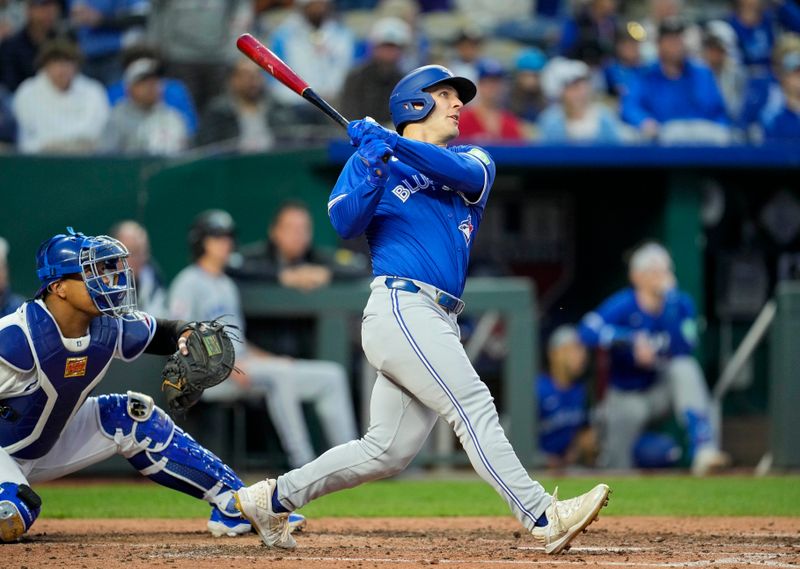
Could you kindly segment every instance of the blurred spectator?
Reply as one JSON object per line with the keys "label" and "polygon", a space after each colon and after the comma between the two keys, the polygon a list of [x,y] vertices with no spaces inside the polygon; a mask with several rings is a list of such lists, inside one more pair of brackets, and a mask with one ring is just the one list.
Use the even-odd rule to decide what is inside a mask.
{"label": "blurred spectator", "polygon": [[642,19],[641,23],[644,33],[640,49],[643,63],[648,65],[657,61],[659,49],[658,50],[659,29],[663,22],[680,18],[684,18],[684,38],[687,51],[690,56],[699,57],[701,44],[701,34],[699,26],[692,22],[686,21],[684,17],[686,10],[683,0],[647,0],[647,15]]}
{"label": "blurred spectator", "polygon": [[17,136],[17,126],[11,105],[12,97],[4,86],[0,85],[0,152],[15,148]]}
{"label": "blurred spectator", "polygon": [[764,139],[768,141],[797,141],[800,137],[800,51],[789,51],[783,55],[780,65],[779,74],[780,83],[783,95],[783,105],[775,112],[762,117],[762,124]]}
{"label": "blurred spectator", "polygon": [[369,38],[371,48],[369,60],[349,72],[345,82],[341,100],[341,112],[350,119],[355,119],[369,116],[385,126],[391,126],[391,116],[387,102],[394,87],[404,75],[399,66],[403,51],[410,41],[410,27],[400,18],[387,17],[378,20],[370,31]]}
{"label": "blurred spectator", "polygon": [[235,45],[236,38],[243,33],[249,31],[254,19],[252,0],[151,0],[151,9],[148,26],[151,43],[159,48],[165,64],[165,76],[180,79],[190,91],[198,114],[202,114],[207,104],[225,90],[228,67],[239,55]]}
{"label": "blurred spectator", "polygon": [[83,72],[88,76],[98,80],[107,86],[119,80],[123,71],[121,55],[123,48],[142,41],[145,33],[150,4],[150,0],[69,0],[69,19],[77,34],[80,48],[84,56]]}
{"label": "blurred spectator", "polygon": [[455,76],[461,76],[469,79],[475,83],[478,81],[478,62],[480,61],[485,43],[485,35],[482,29],[474,24],[462,27],[454,42],[454,53],[452,59],[447,63],[446,67],[452,71]]}
{"label": "blurred spectator", "polygon": [[[276,28],[271,38],[271,49],[301,77],[313,79],[314,90],[323,98],[332,103],[337,104],[348,72],[354,60],[354,35],[334,16],[331,0],[295,0],[296,9]],[[270,80],[272,98],[292,115],[287,121],[292,131],[297,132],[298,125],[312,125],[312,137],[329,135],[335,126],[329,119],[293,92],[274,80]]]}
{"label": "blurred spectator", "polygon": [[188,235],[194,261],[176,276],[170,287],[169,304],[172,317],[188,321],[197,320],[220,319],[237,327],[241,342],[236,343],[236,368],[228,380],[204,392],[203,399],[208,402],[264,397],[273,423],[292,467],[303,465],[316,457],[302,407],[303,402],[313,403],[329,446],[334,446],[357,438],[356,423],[348,381],[344,368],[336,362],[285,358],[266,352],[248,341],[238,289],[234,282],[224,271],[234,247],[235,225],[229,214],[221,209],[201,212],[195,219]]}
{"label": "blurred spectator", "polygon": [[616,31],[613,57],[603,67],[606,90],[608,94],[618,102],[629,90],[630,83],[639,79],[644,69],[641,54],[641,46],[644,35],[644,31],[641,25],[635,22],[621,23]]}
{"label": "blurred spectator", "polygon": [[0,42],[18,32],[24,26],[25,20],[25,12],[24,8],[25,0],[0,0]]}
{"label": "blurred spectator", "polygon": [[566,20],[563,26],[558,50],[559,54],[568,58],[582,60],[592,67],[600,66],[614,55],[614,41],[619,19],[617,0],[586,0],[580,4],[574,17]]}
{"label": "blurred spectator", "polygon": [[186,149],[189,145],[188,129],[182,115],[175,109],[165,104],[162,94],[160,62],[146,57],[132,61],[125,69],[123,79],[126,90],[126,97],[113,107],[105,135],[105,150],[114,153],[160,155],[175,155]]}
{"label": "blurred spectator", "polygon": [[745,128],[758,123],[761,116],[770,103],[770,95],[774,88],[776,80],[771,61],[782,30],[800,33],[800,7],[792,0],[776,0],[767,2],[767,0],[735,0],[733,12],[726,19],[735,32],[742,62],[748,75],[740,121]]}
{"label": "blurred spectator", "polygon": [[371,274],[368,260],[361,255],[345,249],[330,250],[313,245],[313,222],[307,206],[302,202],[291,200],[280,205],[267,230],[267,239],[244,246],[240,251],[241,257],[229,272],[237,279],[276,282],[284,286],[306,291],[327,285],[332,281],[366,277]]}
{"label": "blurred spectator", "polygon": [[730,123],[722,96],[713,74],[706,65],[688,58],[683,38],[684,24],[680,19],[671,19],[663,21],[658,33],[659,60],[646,68],[640,79],[631,85],[628,92],[622,99],[621,112],[623,120],[637,128],[645,140],[657,140],[662,143],[703,143],[726,144],[731,141]]}
{"label": "blurred spectator", "polygon": [[420,22],[420,13],[421,9],[418,0],[380,0],[374,11],[375,18],[395,17],[405,21],[411,31],[411,38],[404,50],[400,62],[400,67],[404,74],[420,66],[430,63],[432,43]]}
{"label": "blurred spectator", "polygon": [[[198,117],[192,96],[185,84],[179,79],[161,76],[162,96],[165,104],[177,110],[184,118],[190,136],[194,136],[197,130]],[[124,50],[121,56],[123,68],[127,68],[129,64],[136,60],[145,58],[157,61],[160,68],[163,69],[163,60],[159,52],[156,48],[146,44],[138,44]],[[126,96],[125,82],[121,79],[107,87],[109,101],[112,106],[116,104]]]}
{"label": "blurred spectator", "polygon": [[698,337],[695,307],[690,296],[678,288],[670,255],[664,247],[656,243],[647,243],[634,250],[629,262],[629,276],[632,286],[615,293],[583,318],[579,328],[581,338],[588,347],[606,349],[609,354],[609,386],[602,403],[601,465],[608,468],[627,469],[632,467],[634,445],[650,423],[666,416],[671,408],[688,435],[688,450],[693,472],[699,475],[728,465],[729,459],[717,446],[719,438],[711,415],[710,396],[703,372],[693,353]]}
{"label": "blurred spectator", "polygon": [[272,128],[272,105],[267,95],[265,77],[261,69],[246,57],[240,57],[230,69],[227,91],[211,101],[201,119],[196,145],[201,146],[212,144],[231,144],[237,151],[245,153],[268,151],[274,144],[274,136]]}
{"label": "blurred spectator", "polygon": [[114,225],[110,231],[110,235],[120,241],[129,250],[128,264],[133,271],[136,287],[137,304],[139,309],[158,318],[167,318],[169,314],[167,303],[167,285],[160,268],[152,257],[148,233],[142,225],[133,220],[124,220]]}
{"label": "blurred spectator", "polygon": [[533,0],[504,0],[500,2],[493,0],[453,0],[455,7],[466,21],[479,22],[488,31],[492,31],[500,24],[526,17],[530,17],[533,13],[534,4]]}
{"label": "blurred spectator", "polygon": [[36,73],[36,58],[40,48],[47,41],[56,37],[61,10],[57,0],[26,0],[26,21],[25,26],[12,36],[4,40],[0,46],[0,81],[10,92],[14,92],[23,81]]}
{"label": "blurred spectator", "polygon": [[769,75],[770,59],[780,33],[782,29],[794,32],[800,32],[800,7],[792,0],[760,0],[734,0],[734,10],[726,19],[736,33],[742,61],[748,69],[748,73],[751,77]]}
{"label": "blurred spectator", "polygon": [[541,73],[547,62],[547,57],[541,49],[532,47],[521,50],[516,59],[509,98],[509,110],[519,118],[529,124],[534,124],[542,110],[547,106],[547,100],[541,87]]}
{"label": "blurred spectator", "polygon": [[22,305],[25,299],[11,290],[7,259],[9,248],[8,242],[4,238],[0,237],[0,317],[3,317],[13,312]]}
{"label": "blurred spectator", "polygon": [[542,73],[542,83],[545,93],[552,102],[540,115],[538,121],[538,133],[540,141],[548,143],[592,143],[615,144],[623,141],[622,127],[615,114],[604,104],[597,102],[590,79],[591,73],[587,64],[581,61],[557,57],[550,61]]}
{"label": "blurred spectator", "polygon": [[736,123],[741,115],[746,84],[746,74],[740,62],[735,33],[729,24],[721,20],[712,20],[705,24],[702,45],[702,59],[711,70],[714,75],[724,100],[729,117]]}
{"label": "blurred spectator", "polygon": [[520,142],[526,137],[521,121],[503,106],[508,96],[508,74],[500,62],[492,59],[483,59],[479,62],[478,73],[478,94],[473,104],[461,109],[458,122],[460,140],[486,143],[499,142]]}
{"label": "blurred spectator", "polygon": [[56,39],[44,44],[37,59],[39,70],[35,76],[24,81],[15,93],[12,108],[18,124],[18,150],[27,153],[89,153],[97,149],[109,117],[109,106],[104,87],[100,82],[86,77],[79,73],[81,56],[76,44],[66,39]]}
{"label": "blurred spectator", "polygon": [[555,329],[548,339],[547,348],[547,368],[538,377],[536,383],[538,410],[539,447],[546,457],[547,468],[561,468],[576,464],[594,466],[598,448],[596,434],[590,425],[588,392],[584,379],[588,361],[587,351],[580,339],[576,327],[569,325],[562,325]]}

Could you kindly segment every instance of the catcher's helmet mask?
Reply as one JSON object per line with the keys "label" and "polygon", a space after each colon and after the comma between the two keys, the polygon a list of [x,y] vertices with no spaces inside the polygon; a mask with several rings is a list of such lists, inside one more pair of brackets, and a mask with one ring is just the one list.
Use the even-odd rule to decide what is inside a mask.
{"label": "catcher's helmet mask", "polygon": [[431,112],[436,104],[429,91],[438,85],[445,84],[452,86],[458,94],[460,100],[465,105],[474,98],[477,93],[477,88],[472,81],[464,77],[456,76],[448,69],[439,65],[426,65],[412,71],[400,80],[394,88],[390,96],[389,105],[393,122],[398,133],[402,134],[404,127],[409,123],[424,120]]}
{"label": "catcher's helmet mask", "polygon": [[36,253],[37,275],[41,284],[35,296],[37,298],[43,297],[49,286],[59,280],[78,276],[82,279],[95,306],[102,314],[127,320],[139,320],[141,315],[137,310],[137,304],[135,284],[133,273],[127,262],[128,250],[120,241],[106,235],[94,236],[87,236],[68,226],[66,234],[58,234],[43,242]]}

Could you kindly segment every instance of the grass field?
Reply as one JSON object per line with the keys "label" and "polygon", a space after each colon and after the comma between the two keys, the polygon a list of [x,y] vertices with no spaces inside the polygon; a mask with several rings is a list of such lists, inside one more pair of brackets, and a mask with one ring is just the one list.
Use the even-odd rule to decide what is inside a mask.
{"label": "grass field", "polygon": [[[636,516],[784,516],[800,517],[800,476],[782,476],[758,478],[730,476],[699,479],[679,476],[646,476],[601,478],[613,488],[612,500],[603,515]],[[509,516],[508,507],[489,486],[482,481],[399,480],[373,483],[324,497],[303,508],[302,512],[311,518],[332,517],[418,517],[441,516]],[[62,484],[37,486],[36,490],[43,498],[42,518],[201,518],[208,514],[208,505],[145,480],[141,482],[82,484],[78,481]],[[602,479],[581,478],[541,479],[548,492],[558,483],[560,497],[571,497],[590,488]]]}

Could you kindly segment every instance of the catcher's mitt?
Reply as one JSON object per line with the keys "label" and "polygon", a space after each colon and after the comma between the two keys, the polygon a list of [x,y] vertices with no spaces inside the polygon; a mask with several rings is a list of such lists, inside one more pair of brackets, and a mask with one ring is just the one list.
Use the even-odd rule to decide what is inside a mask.
{"label": "catcher's mitt", "polygon": [[188,330],[192,331],[186,339],[187,356],[179,350],[170,356],[162,371],[162,389],[171,412],[183,413],[200,399],[203,390],[218,384],[227,378],[235,366],[235,353],[231,333],[226,330],[226,325],[216,320],[188,323],[181,331],[180,337]]}

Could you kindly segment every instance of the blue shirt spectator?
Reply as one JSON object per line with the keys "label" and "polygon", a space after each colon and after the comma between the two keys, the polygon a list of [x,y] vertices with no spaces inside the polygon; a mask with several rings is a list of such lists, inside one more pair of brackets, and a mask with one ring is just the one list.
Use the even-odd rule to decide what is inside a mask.
{"label": "blue shirt spectator", "polygon": [[765,141],[796,140],[800,139],[800,51],[789,51],[782,57],[780,67],[780,81],[783,98],[783,103],[777,110],[762,117],[762,127]]}
{"label": "blue shirt spectator", "polygon": [[621,98],[630,90],[629,85],[634,81],[638,80],[644,71],[645,66],[642,62],[641,43],[643,29],[639,24],[637,28],[633,23],[619,26],[616,33],[613,57],[603,64],[602,70],[607,92],[614,97]]}
{"label": "blue shirt spectator", "polygon": [[763,7],[763,0],[737,0],[735,10],[727,19],[736,33],[743,63],[748,66],[757,66],[764,72],[769,69],[773,49],[781,27],[788,31],[800,33],[800,7],[795,4],[794,0],[778,0],[774,3],[777,7],[773,9]]}
{"label": "blue shirt spectator", "polygon": [[729,142],[731,134],[729,130],[730,122],[723,97],[712,71],[704,63],[689,59],[683,37],[684,25],[680,20],[668,19],[660,25],[658,43],[659,59],[644,70],[640,79],[630,84],[628,93],[621,100],[621,116],[624,121],[638,128],[644,139],[663,139],[669,134],[671,143],[677,140],[697,142]]}
{"label": "blue shirt spectator", "polygon": [[615,0],[591,0],[575,17],[566,21],[561,31],[560,40],[558,51],[560,55],[573,59],[578,59],[584,61],[590,65],[597,65],[604,62],[613,55],[615,34],[618,24],[617,4]]}
{"label": "blue shirt spectator", "polygon": [[83,66],[84,73],[102,82],[107,86],[121,77],[122,65],[120,54],[124,46],[130,45],[140,40],[144,35],[150,4],[149,0],[69,0],[70,21],[76,30],[79,45],[85,59]]}

